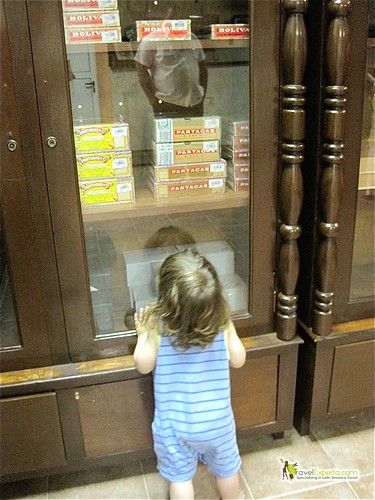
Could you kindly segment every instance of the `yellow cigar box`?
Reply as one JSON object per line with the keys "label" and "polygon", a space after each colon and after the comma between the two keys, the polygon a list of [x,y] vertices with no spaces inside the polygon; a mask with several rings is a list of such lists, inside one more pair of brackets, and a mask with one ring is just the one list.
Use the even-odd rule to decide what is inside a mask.
{"label": "yellow cigar box", "polygon": [[114,123],[112,124],[98,124],[74,126],[74,138],[76,150],[77,153],[84,152],[118,150],[130,150],[129,127],[128,123]]}
{"label": "yellow cigar box", "polygon": [[78,175],[80,179],[97,178],[124,177],[130,177],[133,175],[132,166],[132,153],[129,151],[113,151],[111,152],[95,152],[78,154],[76,158]]}
{"label": "yellow cigar box", "polygon": [[135,201],[134,179],[126,178],[111,178],[107,179],[80,180],[79,183],[80,197],[82,205],[92,205],[118,203],[131,203]]}

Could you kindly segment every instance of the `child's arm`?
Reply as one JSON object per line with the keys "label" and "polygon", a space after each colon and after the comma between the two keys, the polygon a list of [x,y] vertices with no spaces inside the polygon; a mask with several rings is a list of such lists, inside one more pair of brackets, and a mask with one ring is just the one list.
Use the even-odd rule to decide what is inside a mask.
{"label": "child's arm", "polygon": [[147,326],[144,319],[145,310],[141,307],[139,314],[135,313],[134,318],[138,337],[136,347],[133,355],[136,368],[141,374],[146,374],[152,371],[155,366],[159,347],[158,335],[156,332],[147,330]]}
{"label": "child's arm", "polygon": [[227,341],[227,345],[229,353],[229,358],[230,366],[234,368],[239,368],[243,366],[246,360],[246,351],[242,342],[238,336],[234,325],[232,321],[230,321],[227,327],[228,332]]}

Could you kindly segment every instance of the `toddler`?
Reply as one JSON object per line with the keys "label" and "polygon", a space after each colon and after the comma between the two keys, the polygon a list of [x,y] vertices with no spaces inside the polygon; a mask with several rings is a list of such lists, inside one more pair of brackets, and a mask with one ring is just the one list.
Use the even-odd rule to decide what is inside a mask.
{"label": "toddler", "polygon": [[161,475],[170,482],[170,499],[194,499],[193,479],[199,459],[206,464],[211,473],[215,476],[221,499],[244,498],[239,485],[239,470],[241,462],[236,439],[236,430],[230,398],[230,379],[229,366],[238,368],[244,365],[246,352],[230,318],[228,307],[223,296],[221,285],[214,267],[205,257],[190,249],[171,255],[165,260],[160,269],[158,298],[156,303],[134,315],[138,339],[134,354],[135,366],[140,373],[148,373],[154,370],[155,415],[152,427],[155,451]]}

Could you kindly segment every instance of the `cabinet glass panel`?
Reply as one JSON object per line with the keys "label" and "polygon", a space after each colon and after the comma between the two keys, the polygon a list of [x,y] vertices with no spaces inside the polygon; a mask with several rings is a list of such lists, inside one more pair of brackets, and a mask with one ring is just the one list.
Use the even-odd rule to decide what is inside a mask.
{"label": "cabinet glass panel", "polygon": [[11,285],[8,261],[5,248],[5,240],[3,232],[0,225],[0,350],[6,350],[10,348],[20,347],[21,343],[16,316]]}
{"label": "cabinet glass panel", "polygon": [[249,9],[248,1],[205,0],[167,1],[97,0],[87,1],[63,0],[63,5],[79,187],[84,225],[91,294],[97,335],[102,336],[133,329],[133,311],[147,304],[156,297],[158,269],[166,256],[189,247],[195,248],[212,262],[220,276],[233,316],[248,313],[249,289]]}
{"label": "cabinet glass panel", "polygon": [[367,58],[364,94],[361,151],[358,192],[353,255],[350,294],[350,299],[372,298],[375,294],[374,284],[375,276],[375,247],[374,234],[375,220],[374,213],[375,165],[375,11],[375,7],[372,2],[372,12],[370,13],[369,34],[367,45]]}

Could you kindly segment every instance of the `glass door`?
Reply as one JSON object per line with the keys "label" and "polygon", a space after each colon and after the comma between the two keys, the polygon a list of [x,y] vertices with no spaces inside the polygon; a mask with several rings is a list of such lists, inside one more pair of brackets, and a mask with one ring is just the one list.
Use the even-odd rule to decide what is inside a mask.
{"label": "glass door", "polygon": [[[279,1],[250,3],[246,0],[173,1],[93,0],[84,2],[75,0],[37,2],[27,1],[33,51],[43,56],[36,60],[42,131],[55,233],[70,351],[73,360],[130,353],[135,343],[133,312],[156,298],[158,269],[167,255],[192,246],[211,260],[220,275],[228,302],[242,336],[273,332],[276,206],[274,201],[277,172],[278,109],[274,104],[278,98],[279,56]],[[267,56],[270,60],[265,72],[260,70]],[[52,64],[46,65],[45,50],[50,54]],[[271,34],[266,36],[264,18]],[[61,31],[53,29],[59,20]]]}
{"label": "glass door", "polygon": [[188,247],[195,248],[211,260],[222,279],[224,290],[233,314],[248,314],[249,249],[248,207],[249,177],[249,18],[247,1],[229,2],[183,2],[154,0],[149,2],[122,1],[88,2],[83,7],[81,2],[62,1],[68,58],[77,170],[85,238],[92,304],[97,338],[134,328],[133,313],[156,298],[158,269],[167,255]]}
{"label": "glass door", "polygon": [[366,299],[370,300],[374,298],[375,294],[374,282],[375,278],[375,253],[373,231],[375,226],[374,211],[375,167],[375,5],[372,1],[370,8],[366,57],[365,82],[363,100],[363,110],[360,164],[359,168],[358,191],[353,254],[351,279],[350,284],[350,300],[354,301]]}

